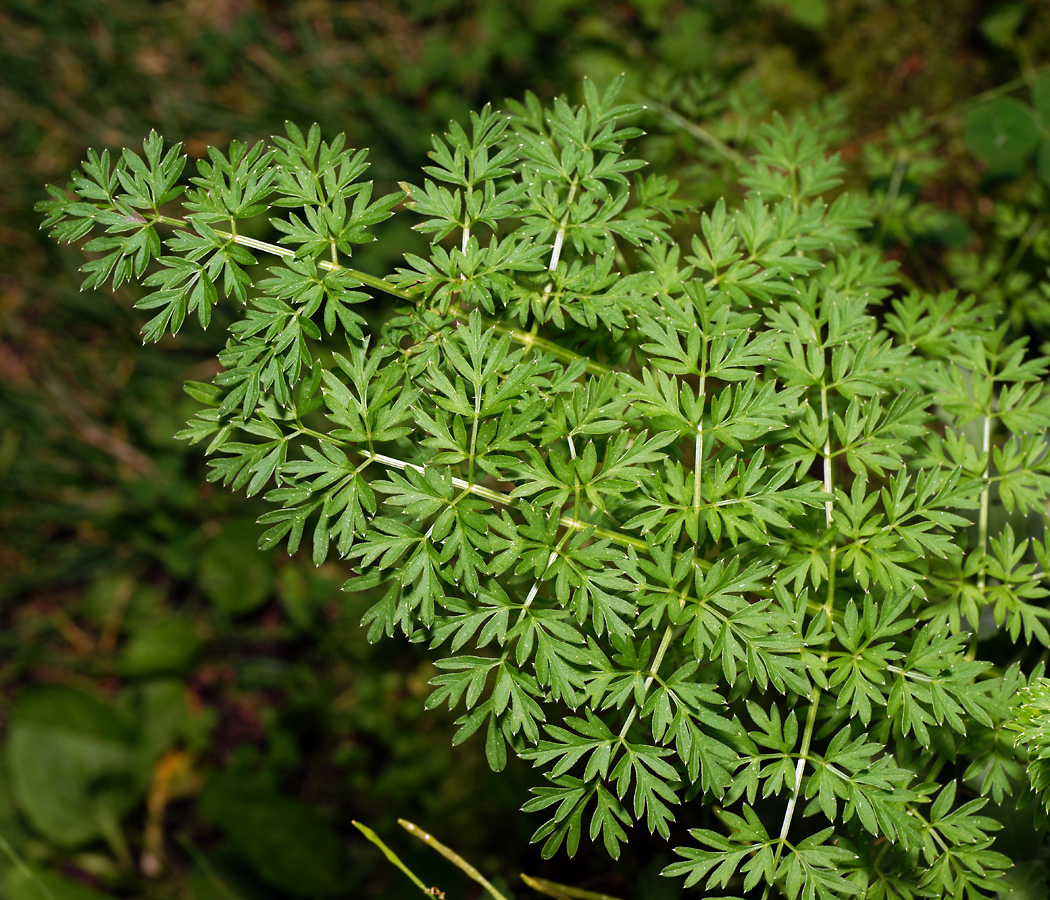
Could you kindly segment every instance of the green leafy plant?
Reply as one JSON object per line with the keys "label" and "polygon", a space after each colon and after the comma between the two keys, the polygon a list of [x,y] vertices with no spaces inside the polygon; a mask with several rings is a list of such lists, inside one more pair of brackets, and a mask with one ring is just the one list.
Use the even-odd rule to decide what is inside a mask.
{"label": "green leafy plant", "polygon": [[[834,193],[844,168],[802,123],[775,119],[761,130],[755,155],[736,164],[745,199],[688,212],[674,199],[675,184],[624,153],[639,130],[624,121],[642,111],[584,82],[583,103],[510,102],[507,114],[487,108],[436,139],[419,183],[375,197],[364,154],[291,125],[271,143],[211,150],[184,187],[185,156],[153,133],[138,153],[92,153],[69,186],[41,205],[56,239],[89,239],[85,287],[142,282],[148,341],[179,330],[190,315],[207,327],[220,296],[241,305],[213,381],[186,385],[203,406],[181,436],[207,445],[214,480],[269,501],[263,547],[309,545],[315,563],[337,555],[352,572],[346,590],[375,593],[364,622],[372,640],[400,633],[437,651],[429,705],[462,709],[455,743],[482,731],[490,766],[503,769],[511,752],[532,762],[544,779],[524,808],[547,817],[534,834],[545,854],[576,853],[585,836],[616,857],[633,827],[661,835],[681,858],[665,874],[736,895],[989,897],[1011,860],[992,845],[999,822],[984,809],[1014,791],[1022,773],[1012,742],[1000,735],[1023,680],[1021,641],[1046,646],[1045,537],[1018,535],[1024,515],[1043,512],[1049,493],[1047,363],[998,323],[999,309],[952,294],[901,293],[889,264],[856,237],[872,215],[866,199]],[[434,243],[385,278],[350,267],[354,250],[403,204]],[[1017,645],[1017,661],[1005,671],[978,657],[991,643]],[[392,305],[377,318],[361,305],[372,294]],[[257,239],[262,215],[280,235],[275,244]]]}
{"label": "green leafy plant", "polygon": [[185,688],[176,681],[160,680],[122,691],[114,705],[65,685],[48,685],[25,691],[13,707],[4,768],[10,781],[4,784],[36,831],[57,846],[71,848],[99,838],[106,840],[118,861],[130,863],[130,850],[120,826],[122,818],[146,795],[154,765],[175,745],[199,745],[207,724],[190,715],[190,699]]}
{"label": "green leafy plant", "polygon": [[1045,677],[1033,677],[1028,685],[1014,700],[1016,719],[1007,725],[1008,730],[1015,733],[1015,743],[1026,748],[1029,755],[1029,779],[1036,794],[1046,807],[1050,807],[1050,773],[1046,761],[1050,756],[1048,749],[1050,742],[1050,720],[1047,715],[1050,709],[1050,682]]}
{"label": "green leafy plant", "polygon": [[1050,237],[1046,229],[1047,188],[1037,183],[1028,184],[1023,196],[1011,202],[1002,202],[993,206],[988,221],[988,234],[983,243],[982,252],[955,251],[948,256],[947,267],[957,286],[999,307],[1015,329],[1030,329],[1043,336],[1050,321],[1050,293],[1046,277],[1050,260]]}

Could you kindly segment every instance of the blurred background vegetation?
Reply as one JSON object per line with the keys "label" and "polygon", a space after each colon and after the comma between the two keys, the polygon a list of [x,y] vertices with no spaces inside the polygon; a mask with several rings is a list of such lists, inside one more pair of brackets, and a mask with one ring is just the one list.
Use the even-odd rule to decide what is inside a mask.
{"label": "blurred background vegetation", "polygon": [[[233,900],[248,898],[411,897],[419,892],[352,828],[354,818],[373,826],[420,874],[455,898],[479,896],[454,869],[395,827],[398,816],[418,822],[523,898],[520,871],[625,897],[674,898],[679,888],[656,877],[667,860],[642,836],[613,868],[598,849],[545,865],[527,839],[535,822],[516,812],[527,796],[524,769],[491,777],[479,746],[450,747],[451,722],[438,711],[422,714],[431,670],[423,650],[391,642],[370,647],[357,623],[367,603],[340,591],[340,567],[255,552],[259,506],[208,484],[200,454],[171,438],[194,409],[180,384],[214,372],[221,330],[142,348],[132,288],[111,297],[79,292],[81,251],[48,242],[32,209],[47,182],[62,184],[89,148],[136,146],[152,128],[199,158],[209,145],[267,137],[287,119],[370,149],[374,176],[386,189],[419,171],[433,133],[484,104],[524,94],[576,96],[584,75],[602,83],[624,70],[633,97],[649,104],[637,152],[699,204],[739,191],[732,162],[772,113],[803,114],[849,165],[849,187],[872,196],[875,223],[866,238],[901,269],[903,284],[938,291],[953,285],[1000,302],[1016,330],[1046,343],[1050,302],[1045,286],[1050,250],[1050,83],[1038,67],[1050,60],[1050,20],[1044,0],[518,0],[5,0],[0,9],[0,690],[0,899],[90,900],[99,896]],[[402,215],[354,261],[380,276],[421,241]]]}

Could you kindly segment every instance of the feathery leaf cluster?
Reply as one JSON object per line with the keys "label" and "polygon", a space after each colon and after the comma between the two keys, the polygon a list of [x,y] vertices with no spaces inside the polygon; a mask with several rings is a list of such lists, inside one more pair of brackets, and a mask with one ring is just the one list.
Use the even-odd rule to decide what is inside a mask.
{"label": "feathery leaf cluster", "polygon": [[[435,140],[420,181],[374,198],[365,154],[290,125],[272,144],[211,149],[183,191],[184,156],[152,134],[139,154],[92,153],[69,186],[41,205],[58,240],[90,239],[85,287],[141,281],[148,341],[178,330],[192,313],[205,328],[220,297],[242,304],[213,382],[186,386],[203,407],[181,436],[207,445],[212,479],[270,502],[262,546],[309,544],[315,563],[337,555],[353,573],[346,586],[378,597],[364,619],[371,640],[397,633],[431,646],[438,671],[428,703],[461,711],[454,743],[482,732],[489,764],[500,770],[511,752],[532,762],[544,779],[524,808],[545,817],[535,834],[546,855],[599,840],[615,858],[633,826],[675,841],[680,858],[666,873],[739,896],[772,889],[787,897],[987,897],[1010,860],[991,846],[998,823],[980,810],[1015,790],[1021,770],[1014,748],[997,737],[1025,674],[979,661],[984,638],[1046,644],[1046,542],[989,526],[992,497],[1017,516],[1044,509],[1050,492],[1048,364],[996,323],[996,310],[953,295],[899,295],[890,266],[857,240],[868,204],[844,193],[827,202],[843,171],[803,124],[774,119],[739,173],[745,201],[683,213],[672,183],[625,154],[639,109],[585,82],[583,104],[511,102],[506,113],[487,108]],[[434,242],[385,279],[349,267],[354,251],[396,209]],[[376,330],[354,309],[372,294],[397,305]],[[267,212],[277,244],[246,237],[239,223]]]}

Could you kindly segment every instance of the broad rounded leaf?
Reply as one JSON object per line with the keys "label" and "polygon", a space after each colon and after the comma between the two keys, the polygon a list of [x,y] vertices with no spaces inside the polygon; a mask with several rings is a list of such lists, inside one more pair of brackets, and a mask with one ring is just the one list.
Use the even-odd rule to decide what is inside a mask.
{"label": "broad rounded leaf", "polygon": [[120,668],[124,675],[135,677],[183,671],[191,662],[201,642],[190,622],[178,619],[166,619],[138,630],[127,643],[121,656]]}
{"label": "broad rounded leaf", "polygon": [[51,872],[18,868],[12,868],[8,874],[3,895],[6,900],[80,900],[110,900],[109,896]]}
{"label": "broad rounded leaf", "polygon": [[324,823],[311,807],[273,792],[247,779],[218,775],[210,780],[202,798],[203,812],[225,832],[237,852],[262,880],[297,898],[326,898],[346,890],[340,877],[339,840],[334,830]]}
{"label": "broad rounded leaf", "polygon": [[965,126],[965,139],[968,149],[976,156],[987,163],[995,170],[1012,169],[1034,150],[1040,140],[1040,130],[1030,107],[1013,98],[999,98],[976,108],[967,115]]}
{"label": "broad rounded leaf", "polygon": [[148,772],[129,723],[112,708],[92,696],[67,687],[48,687],[26,692],[15,707],[7,743],[7,759],[14,798],[33,828],[60,846],[76,846],[101,837],[109,824],[132,808],[144,791]]}
{"label": "broad rounded leaf", "polygon": [[274,574],[271,559],[257,550],[259,528],[249,521],[241,520],[230,524],[202,553],[199,577],[201,587],[210,600],[228,614],[239,615],[254,611],[265,601],[273,586]]}

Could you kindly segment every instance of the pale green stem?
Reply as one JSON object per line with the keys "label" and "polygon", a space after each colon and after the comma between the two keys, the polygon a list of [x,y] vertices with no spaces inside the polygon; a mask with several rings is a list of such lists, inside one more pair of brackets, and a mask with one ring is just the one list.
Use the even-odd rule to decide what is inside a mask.
{"label": "pale green stem", "polygon": [[242,896],[233,889],[216,870],[210,859],[185,837],[180,835],[174,838],[206,878],[212,894],[230,900],[242,900]]}
{"label": "pale green stem", "polygon": [[[606,539],[620,546],[631,547],[642,553],[648,552],[648,545],[644,540],[568,516],[560,516],[559,523],[562,527],[576,531],[581,531],[589,528],[593,529],[593,536],[598,539]],[[502,506],[510,505],[515,502],[511,497],[503,493],[454,476],[451,480],[454,487]],[[358,448],[351,448],[365,457],[364,466],[374,461],[401,471],[412,469],[420,473],[426,471],[423,466],[398,459],[387,455]],[[299,425],[297,432],[321,441],[342,446],[350,446],[347,442],[336,439],[331,436]],[[710,563],[705,560],[694,558],[693,566],[705,571],[710,568]]]}
{"label": "pale green stem", "polygon": [[902,152],[897,158],[892,174],[890,184],[883,202],[876,241],[876,246],[881,246],[885,233],[887,220],[898,197],[904,174],[908,166],[908,161]]}
{"label": "pale green stem", "polygon": [[810,705],[805,725],[799,759],[796,764],[794,788],[786,810],[778,840],[778,846],[774,861],[774,872],[783,848],[786,843],[787,837],[799,796],[803,772],[815,727],[816,716],[820,692],[819,688],[814,688],[810,698]]}
{"label": "pale green stem", "polygon": [[918,807],[909,804],[907,808],[909,813],[923,825],[925,826],[928,833],[940,847],[943,852],[950,852],[956,848],[948,844],[941,833],[936,829],[930,828],[930,821],[920,812]]}
{"label": "pale green stem", "polygon": [[425,843],[451,862],[473,880],[479,884],[496,900],[507,900],[479,871],[451,849],[423,830],[416,825],[404,819],[398,819],[399,824],[412,835]]}
{"label": "pale green stem", "polygon": [[[592,528],[594,538],[605,539],[624,547],[631,547],[640,552],[647,552],[648,546],[645,541],[610,529],[599,527],[571,516],[561,516],[558,521],[561,526],[576,531]],[[515,500],[503,493],[454,476],[451,481],[454,487],[488,500],[493,503],[506,506],[513,504]],[[372,452],[359,448],[351,448],[365,457],[365,465],[374,461],[399,470],[413,469],[421,474],[426,470],[423,466],[398,459],[384,454]],[[297,432],[325,442],[341,446],[351,446],[346,442],[309,428],[298,426]],[[711,566],[706,560],[693,559],[694,566],[706,571]]]}
{"label": "pale green stem", "polygon": [[570,185],[567,201],[567,208],[557,231],[550,261],[548,267],[548,272],[554,272],[557,267],[563,245],[569,217],[569,209],[574,199],[578,185],[574,180]]}
{"label": "pale green stem", "polygon": [[[696,437],[694,443],[694,471],[693,506],[698,520],[697,524],[699,527],[699,517],[701,505],[701,480],[703,457],[703,411],[701,410],[700,419],[696,427]],[[705,404],[706,356],[706,341],[705,339],[702,354],[701,366],[703,370],[699,376],[698,395],[701,404]]]}
{"label": "pale green stem", "polygon": [[527,885],[538,892],[553,897],[557,900],[597,900],[618,900],[618,898],[602,893],[593,892],[549,881],[544,879],[534,878],[523,873],[520,877]]}
{"label": "pale green stem", "polygon": [[[411,294],[398,289],[386,281],[359,270],[344,266],[336,262],[318,259],[315,262],[318,267],[327,271],[343,270],[363,284],[409,302],[417,302],[418,298]],[[219,237],[258,251],[285,258],[296,256],[294,251],[288,248],[242,235],[215,230],[215,234]],[[156,221],[177,227],[186,228],[189,223],[183,219],[161,216]]]}
{"label": "pale green stem", "polygon": [[[542,574],[532,585],[524,603],[524,608],[528,608],[536,597],[541,584]],[[563,546],[571,531],[567,530],[565,535],[559,543],[556,549],[552,551],[544,568],[544,574],[557,558],[558,552]],[[574,475],[575,494],[574,509],[574,516],[579,513],[580,503],[580,487],[578,475]],[[571,458],[576,459],[575,447],[570,433],[567,437]]]}
{"label": "pale green stem", "polygon": [[[509,334],[514,342],[528,349],[536,349],[558,359],[573,361],[585,358],[551,341],[531,333],[521,331],[484,317],[484,323],[500,334]],[[419,296],[399,289],[388,282],[362,271],[318,258],[316,263],[319,268],[328,271],[343,270],[363,285],[386,293],[401,300],[414,303],[420,302]],[[215,230],[219,237],[258,251],[286,258],[295,256],[294,250],[241,235]],[[611,368],[588,359],[587,372],[598,375],[611,373]],[[189,224],[184,220],[162,216],[157,218],[158,222],[183,228]],[[453,305],[449,312],[464,312]]]}
{"label": "pale green stem", "polygon": [[[581,485],[578,471],[574,471],[573,475],[574,489],[573,516],[578,515],[581,507]],[[566,436],[570,452],[570,457],[573,461],[577,460],[575,448],[571,432]]]}
{"label": "pale green stem", "polygon": [[[827,398],[827,386],[822,384],[821,391],[821,406],[823,421],[828,424],[828,435],[825,441],[824,452],[824,489],[829,498],[825,502],[825,509],[826,527],[830,529],[833,524],[833,501],[834,479],[833,458],[831,450],[830,435],[831,431]],[[828,579],[828,585],[824,609],[829,622],[833,620],[834,610],[834,596],[836,576],[836,565],[837,543],[833,540],[829,550]],[[828,661],[827,651],[831,648],[826,646],[823,656],[824,663]],[[799,788],[796,783],[796,793]]]}
{"label": "pale green stem", "polygon": [[23,860],[4,837],[0,834],[0,848],[11,861],[16,870],[20,873],[27,883],[32,884],[41,895],[48,900],[55,900],[54,896],[37,875]]}
{"label": "pale green stem", "polygon": [[[542,581],[538,578],[532,585],[528,593],[524,602],[523,607],[527,609],[534,600],[538,593]],[[547,562],[544,568],[544,573],[555,561],[558,555],[557,550],[552,550],[550,554]]]}
{"label": "pale green stem", "polygon": [[[824,492],[830,496],[825,502],[826,527],[830,529],[833,523],[833,501],[831,497],[834,488],[833,473],[833,459],[830,442],[831,427],[830,427],[826,385],[821,386],[821,399],[822,421],[828,424],[828,435],[825,440],[824,453]],[[833,541],[829,551],[828,593],[825,608],[830,619],[832,613],[834,597],[835,567],[837,547]]]}
{"label": "pale green stem", "polygon": [[694,444],[694,473],[693,505],[697,518],[699,519],[701,504],[701,466],[703,454],[703,429],[702,424],[697,427],[697,432]]}
{"label": "pale green stem", "polygon": [[[451,483],[457,488],[496,503],[504,505],[511,503],[511,499],[502,493],[454,476]],[[375,461],[387,466],[403,471],[407,469],[412,469],[420,473],[425,471],[423,466],[411,463],[379,453],[362,451],[368,462]],[[315,432],[313,436],[319,436],[326,440],[332,440],[327,436]]]}
{"label": "pale green stem", "polygon": [[474,484],[474,471],[478,425],[480,417],[481,401],[482,398],[480,389],[475,394],[474,414],[471,432],[470,453],[468,468],[468,483]]}
{"label": "pale green stem", "polygon": [[933,683],[936,680],[929,676],[916,672],[904,670],[899,667],[892,665],[886,665],[885,670],[891,674],[901,675],[910,680],[917,682]]}
{"label": "pale green stem", "polygon": [[[564,239],[566,223],[564,219],[556,234],[555,242],[553,246],[551,259],[547,271],[554,272],[559,261]],[[549,293],[551,286],[549,283],[545,292]]]}
{"label": "pale green stem", "polygon": [[[486,325],[492,328],[499,334],[509,334],[514,342],[528,350],[536,349],[550,356],[571,362],[585,357],[564,348],[552,341],[537,336],[532,332],[523,332],[490,319],[482,318]],[[593,375],[603,375],[608,374],[613,370],[609,367],[589,359],[585,371]]]}
{"label": "pale green stem", "polygon": [[[981,504],[979,520],[979,545],[984,553],[988,537],[988,521],[990,501],[990,485],[984,489],[981,495]],[[992,417],[989,413],[984,418],[984,423],[982,441],[982,452],[986,461],[983,477],[987,480],[990,473],[990,454]],[[983,594],[984,588],[984,572],[983,567],[978,579]]]}
{"label": "pale green stem", "polygon": [[[570,185],[567,201],[567,208],[557,230],[550,260],[548,266],[548,271],[552,273],[556,270],[560,258],[569,217],[569,209],[574,199],[577,188],[577,184],[574,180]],[[549,281],[545,287],[540,302],[541,306],[545,303],[553,288],[553,281]]]}
{"label": "pale green stem", "polygon": [[939,113],[926,118],[926,125],[920,134],[924,133],[944,120],[966,112],[973,108],[998,97],[1007,95],[1027,85],[1027,79],[1022,76],[956,103]]}
{"label": "pale green stem", "polygon": [[[544,570],[540,577],[534,581],[524,602],[522,612],[519,616],[518,621],[524,618],[525,612],[538,594],[542,580],[542,574],[545,574],[547,569],[555,562],[561,549],[562,549],[572,533],[573,530],[567,529],[555,548],[551,552],[545,565]],[[567,521],[562,518],[561,523]]]}
{"label": "pale green stem", "polygon": [[[732,266],[744,266],[756,263],[763,264],[759,263],[761,252],[757,250],[742,259],[734,262]],[[721,274],[717,274],[708,279],[704,283],[704,287],[710,290],[716,287],[720,284],[722,276],[725,272]]]}
{"label": "pale green stem", "polygon": [[[701,412],[701,420],[697,425],[697,431],[694,443],[694,479],[693,504],[697,518],[699,519],[701,504],[701,483],[703,456],[703,421]],[[650,669],[650,673],[643,685],[643,698],[657,675],[675,630],[674,625],[667,625]],[[621,740],[625,737],[639,710],[637,703],[632,709],[619,734]],[[700,374],[698,397],[703,400],[705,393],[705,374]],[[703,368],[706,372],[706,341],[705,343]],[[684,608],[685,601],[684,595],[681,599],[681,604]],[[695,556],[694,549],[694,564],[699,563]]]}
{"label": "pale green stem", "polygon": [[715,136],[694,122],[684,117],[665,104],[645,97],[643,101],[646,106],[652,108],[665,118],[700,141],[706,144],[737,165],[743,165],[748,161],[743,155]]}
{"label": "pale green stem", "polygon": [[[809,708],[803,734],[799,758],[796,765],[793,790],[784,815],[772,866],[774,876],[783,851],[799,798],[805,764],[815,728],[816,718],[821,692],[819,687],[814,687],[809,698]],[[829,430],[824,449],[824,491],[830,495],[834,489],[833,472],[833,460],[830,443],[830,427],[826,385],[821,384],[821,406],[822,420],[829,425]],[[830,622],[834,616],[835,564],[836,547],[833,542],[829,554],[828,590],[824,610]],[[830,528],[833,522],[833,501],[829,498],[825,503],[826,526]],[[821,656],[825,666],[829,659],[828,647]],[[767,898],[772,885],[767,882],[763,897]]]}
{"label": "pale green stem", "polygon": [[371,842],[381,850],[386,858],[395,866],[408,876],[411,881],[422,891],[430,897],[435,896],[415,873],[410,870],[407,866],[378,836],[372,829],[356,821],[352,821],[353,825]]}
{"label": "pale green stem", "polygon": [[[1027,86],[1027,79],[1022,76],[970,97],[958,102],[936,114],[925,116],[923,122],[923,127],[915,134],[916,139],[927,133],[944,121],[966,113],[973,108],[998,97],[1007,95]],[[884,128],[878,131],[864,136],[856,143],[862,146],[880,139],[884,132]]]}
{"label": "pale green stem", "polygon": [[[643,685],[643,698],[657,676],[660,667],[671,642],[675,629],[673,625],[668,625],[665,630],[655,656],[649,670],[649,674]],[[623,740],[638,714],[639,707],[636,703],[632,708],[618,736],[619,740]]]}
{"label": "pale green stem", "polygon": [[[595,527],[591,524],[568,516],[561,516],[559,522],[563,527],[577,531],[593,527],[595,537],[608,539],[623,546],[631,546],[640,551],[645,551],[647,547],[645,541],[607,529]],[[454,476],[451,483],[457,488],[501,505],[509,505],[514,502],[510,497],[502,493]],[[399,470],[412,469],[420,473],[425,471],[425,467],[382,454],[359,450],[366,457],[368,462],[375,461]],[[329,442],[339,443],[328,436],[308,429],[300,429],[301,432]]]}
{"label": "pale green stem", "polygon": [[[982,558],[986,550],[988,538],[988,524],[990,501],[990,484],[987,484],[981,494],[978,527],[978,545]],[[990,453],[991,441],[992,416],[990,410],[984,417],[984,422],[982,442],[982,453],[985,459],[985,466],[983,477],[987,482],[990,474],[991,455]],[[976,658],[979,629],[979,622],[972,623],[974,629],[966,655],[968,660],[972,660]],[[978,573],[977,586],[983,605],[986,589],[986,566],[983,560]]]}

